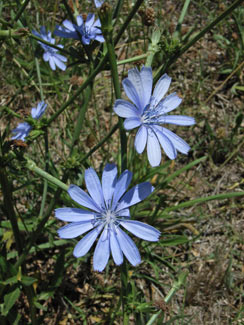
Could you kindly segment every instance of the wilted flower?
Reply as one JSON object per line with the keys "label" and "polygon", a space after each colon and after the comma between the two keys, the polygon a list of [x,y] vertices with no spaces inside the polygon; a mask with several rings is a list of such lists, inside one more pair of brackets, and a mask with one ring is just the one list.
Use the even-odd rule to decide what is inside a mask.
{"label": "wilted flower", "polygon": [[85,23],[84,21],[81,15],[80,15],[76,17],[77,25],[74,24],[68,20],[64,20],[63,22],[63,26],[56,26],[56,28],[54,32],[54,35],[66,38],[71,38],[79,40],[81,38],[82,42],[86,45],[90,44],[90,40],[95,40],[99,42],[104,42],[104,37],[102,36],[100,28],[101,26],[100,20],[98,18],[95,22],[95,15],[90,13],[87,16]]}
{"label": "wilted flower", "polygon": [[88,252],[98,236],[102,232],[95,249],[93,260],[94,269],[101,272],[106,266],[110,256],[110,251],[116,265],[123,264],[123,253],[133,266],[141,262],[140,254],[136,246],[132,240],[121,228],[121,226],[136,236],[148,241],[158,241],[160,233],[157,229],[144,223],[130,219],[130,214],[129,207],[141,201],[151,194],[154,189],[149,182],[145,182],[133,187],[125,194],[132,178],[132,173],[127,170],[123,172],[119,178],[117,178],[117,167],[113,164],[107,164],[104,169],[101,183],[94,169],[90,168],[85,171],[85,180],[88,194],[75,185],[70,185],[68,192],[71,198],[78,203],[92,211],[68,207],[55,209],[55,217],[61,220],[70,222],[69,224],[59,229],[58,233],[61,238],[74,238],[81,235],[90,230],[92,230],[82,238],[75,247],[73,254],[76,258],[83,256]]}
{"label": "wilted flower", "polygon": [[[56,66],[62,70],[64,71],[66,68],[66,64],[65,66],[64,62],[67,62],[67,58],[62,55],[58,54],[58,50],[39,41],[38,42],[44,50],[43,58],[46,62],[48,61],[50,66],[52,70],[56,70]],[[55,43],[55,39],[51,37],[51,33],[50,31],[46,32],[45,26],[40,27],[40,33],[34,30],[32,32],[34,35],[54,45]],[[63,45],[56,45],[60,48],[63,48]]]}
{"label": "wilted flower", "polygon": [[186,155],[190,149],[189,145],[181,138],[166,128],[159,125],[162,124],[173,124],[185,126],[189,126],[195,124],[194,118],[181,115],[168,115],[168,113],[178,107],[182,100],[174,92],[163,99],[171,83],[171,79],[166,73],[159,79],[152,94],[152,88],[153,82],[152,71],[150,67],[143,67],[140,72],[135,68],[128,71],[128,78],[123,80],[123,87],[127,95],[134,105],[127,101],[120,99],[116,100],[114,107],[114,111],[121,117],[126,118],[124,122],[124,126],[126,130],[130,130],[139,127],[138,131],[135,138],[135,148],[140,155],[143,152],[147,143],[147,153],[150,164],[154,167],[159,165],[161,160],[161,145],[167,156],[171,159],[175,159],[178,151]]}
{"label": "wilted flower", "polygon": [[[19,125],[13,130],[12,131],[13,134],[16,134],[10,139],[15,140],[15,139],[25,141],[25,137],[29,134],[32,128],[32,127],[29,123],[25,122],[21,123],[19,123]],[[40,118],[44,113],[46,109],[47,106],[48,105],[43,102],[45,101],[42,101],[38,103],[36,108],[32,108],[31,110],[31,114],[32,118],[36,119],[36,120]]]}

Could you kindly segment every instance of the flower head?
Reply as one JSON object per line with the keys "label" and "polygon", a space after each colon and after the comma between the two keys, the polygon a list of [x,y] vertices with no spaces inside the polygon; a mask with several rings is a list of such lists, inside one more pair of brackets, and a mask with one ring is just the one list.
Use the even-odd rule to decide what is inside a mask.
{"label": "flower head", "polygon": [[[46,62],[48,61],[50,66],[52,70],[56,70],[56,66],[62,70],[64,71],[66,68],[66,64],[65,66],[64,62],[67,62],[67,58],[62,55],[58,54],[58,50],[43,43],[38,41],[38,42],[44,50],[43,58]],[[40,33],[34,30],[32,32],[34,35],[52,44],[55,44],[55,39],[51,37],[51,33],[50,31],[46,31],[45,26],[40,27]],[[56,45],[60,48],[63,48],[63,45]]]}
{"label": "flower head", "polygon": [[88,194],[75,185],[70,185],[68,192],[71,198],[78,203],[91,210],[86,210],[75,208],[60,208],[55,210],[55,217],[61,220],[70,222],[69,224],[59,229],[58,233],[61,238],[74,238],[83,234],[89,231],[76,245],[73,253],[75,257],[79,257],[83,256],[88,252],[98,236],[102,232],[95,249],[93,261],[94,269],[101,272],[107,264],[111,252],[115,264],[119,265],[123,263],[123,253],[133,266],[141,262],[140,254],[136,246],[129,236],[121,229],[121,226],[136,236],[145,240],[152,241],[158,241],[160,233],[157,229],[144,223],[130,219],[130,214],[129,207],[141,201],[151,194],[154,189],[149,182],[145,182],[133,187],[125,194],[132,178],[132,173],[127,170],[123,172],[119,178],[117,178],[117,167],[113,164],[107,164],[104,169],[101,183],[94,169],[90,168],[85,171],[85,180]]}
{"label": "flower head", "polygon": [[[11,132],[15,135],[10,139],[15,140],[20,140],[25,141],[25,139],[31,131],[32,127],[29,123],[25,122],[21,123],[19,123],[19,125]],[[38,119],[43,115],[46,109],[47,105],[44,101],[42,101],[38,103],[36,108],[32,108],[31,110],[31,114],[32,118],[37,120]]]}
{"label": "flower head", "polygon": [[150,67],[143,67],[140,72],[136,68],[128,71],[128,78],[123,80],[123,87],[127,95],[133,104],[125,100],[119,99],[115,101],[114,110],[120,117],[126,118],[124,122],[124,126],[126,130],[130,130],[139,127],[138,131],[135,138],[135,148],[140,155],[147,145],[147,153],[150,164],[154,167],[159,165],[161,160],[161,145],[167,156],[171,159],[175,159],[178,151],[186,155],[190,149],[189,145],[181,138],[166,128],[159,125],[164,124],[173,124],[185,126],[189,126],[195,124],[194,118],[181,115],[168,115],[168,113],[178,107],[183,100],[173,93],[163,98],[167,91],[171,83],[171,79],[166,73],[161,77],[157,83],[152,94],[152,86],[153,82],[152,71]]}
{"label": "flower head", "polygon": [[56,28],[54,32],[54,35],[66,38],[71,38],[79,40],[81,38],[82,42],[86,45],[90,44],[90,40],[95,40],[99,42],[104,42],[104,37],[102,36],[100,28],[101,26],[100,20],[98,18],[95,22],[95,15],[90,13],[87,16],[85,23],[81,15],[77,16],[76,21],[77,21],[77,25],[74,24],[68,20],[63,21],[63,26],[56,26]]}

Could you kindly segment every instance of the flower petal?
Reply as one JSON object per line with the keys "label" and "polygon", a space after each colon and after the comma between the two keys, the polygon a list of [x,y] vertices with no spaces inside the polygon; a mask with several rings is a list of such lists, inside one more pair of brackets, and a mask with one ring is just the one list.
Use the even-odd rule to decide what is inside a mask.
{"label": "flower petal", "polygon": [[62,227],[57,231],[60,238],[64,238],[66,239],[70,238],[74,238],[81,235],[94,227],[91,221],[82,221],[80,222],[73,222],[67,225]]}
{"label": "flower petal", "polygon": [[149,182],[145,182],[135,186],[131,189],[123,196],[118,205],[116,211],[120,211],[121,210],[129,207],[136,204],[144,199],[153,192],[154,188]]}
{"label": "flower petal", "polygon": [[130,78],[125,78],[122,82],[123,87],[127,96],[135,105],[138,108],[139,112],[142,112],[144,108],[144,107],[141,106],[141,104],[140,100],[139,95],[136,90],[134,86],[130,80],[128,79]]}
{"label": "flower petal", "polygon": [[152,86],[153,82],[152,71],[151,67],[147,67],[143,66],[140,72],[141,78],[143,83],[144,95],[144,107],[149,104],[152,92]]}
{"label": "flower petal", "polygon": [[158,139],[155,134],[151,128],[148,128],[147,147],[147,154],[150,165],[153,167],[160,165],[161,159],[161,149],[159,144]]}
{"label": "flower petal", "polygon": [[128,220],[124,221],[121,221],[120,224],[121,225],[126,229],[139,238],[149,241],[158,241],[160,235],[160,231],[159,231],[155,228],[149,225],[142,222],[137,221],[133,220]]}
{"label": "flower petal", "polygon": [[106,165],[103,171],[102,178],[102,189],[104,198],[107,208],[109,208],[110,204],[111,204],[117,180],[117,166],[114,164],[106,164]]}
{"label": "flower petal", "polygon": [[104,225],[102,223],[101,225],[97,227],[91,231],[80,240],[75,247],[73,253],[74,256],[78,258],[83,256],[88,252],[98,236],[102,229]]}
{"label": "flower petal", "polygon": [[135,139],[134,146],[135,144],[136,151],[140,154],[144,151],[147,141],[147,127],[146,127],[143,125],[141,125],[137,132]]}
{"label": "flower petal", "polygon": [[158,104],[158,105],[162,106],[162,113],[167,113],[173,110],[179,106],[181,104],[182,100],[181,98],[176,95],[176,93],[171,93],[173,94],[168,95],[165,99]]}
{"label": "flower petal", "polygon": [[141,125],[142,124],[140,118],[136,117],[131,117],[133,118],[127,118],[124,122],[124,127],[126,130],[130,130],[135,128]]}
{"label": "flower petal", "polygon": [[52,56],[50,56],[49,60],[49,64],[52,70],[55,71],[56,69],[55,61],[54,60]]}
{"label": "flower petal", "polygon": [[83,22],[83,17],[80,15],[79,14],[76,18],[77,24],[79,27],[83,25],[84,21]]}
{"label": "flower petal", "polygon": [[103,208],[105,207],[103,193],[101,184],[99,179],[94,169],[93,168],[89,168],[85,170],[85,181],[87,189],[92,199],[96,202],[99,207]]}
{"label": "flower petal", "polygon": [[161,118],[160,119],[160,123],[166,123],[178,125],[185,126],[190,126],[195,124],[195,119],[191,117],[187,116],[179,115],[167,115]]}
{"label": "flower petal", "polygon": [[154,125],[153,129],[154,129],[157,136],[158,140],[167,156],[172,160],[173,160],[176,158],[177,154],[177,152],[173,144],[170,140],[161,130],[162,129],[156,128]]}
{"label": "flower petal", "polygon": [[72,22],[68,20],[64,20],[62,24],[64,25],[64,27],[70,31],[75,32],[76,31],[74,26]]}
{"label": "flower petal", "polygon": [[111,229],[110,236],[110,246],[113,259],[116,265],[121,265],[123,262],[123,254],[118,241],[116,232],[112,230]]}
{"label": "flower petal", "polygon": [[101,208],[97,206],[97,205],[91,197],[85,192],[77,186],[72,184],[69,187],[68,192],[70,196],[74,201],[83,206],[91,209],[97,212],[101,212]]}
{"label": "flower petal", "polygon": [[155,105],[157,105],[161,100],[164,96],[168,90],[171,82],[171,78],[166,74],[164,74],[157,82],[153,92],[154,102]]}
{"label": "flower petal", "polygon": [[[128,71],[128,79],[130,80],[134,87],[138,95],[139,103],[140,101],[140,105],[139,107],[141,108],[140,113],[142,113],[142,111],[146,106],[149,102],[149,100],[151,96],[151,91],[150,86],[152,89],[152,72],[151,75],[151,79],[148,80],[148,76],[147,72],[150,71],[151,73],[151,68],[142,68],[142,72],[140,73],[137,68],[133,68]],[[145,80],[141,78],[144,76]]]}
{"label": "flower petal", "polygon": [[95,14],[91,13],[88,13],[85,24],[86,28],[88,28],[88,29],[92,27],[93,24],[95,19]]}
{"label": "flower petal", "polygon": [[172,143],[175,148],[180,152],[184,154],[187,154],[190,149],[190,146],[180,137],[166,128],[158,126],[156,127],[158,128],[162,128],[162,131],[168,138]]}
{"label": "flower petal", "polygon": [[117,204],[121,197],[125,192],[129,186],[132,178],[132,174],[130,171],[126,170],[120,175],[120,176],[118,180],[117,181],[114,191],[113,201],[112,205],[112,209],[115,209],[117,205]]}
{"label": "flower petal", "polygon": [[96,8],[100,8],[104,1],[105,0],[94,0],[94,1]]}
{"label": "flower petal", "polygon": [[130,263],[134,266],[138,265],[141,261],[140,253],[139,252],[135,244],[129,236],[123,231],[118,227],[116,230],[117,232],[117,238],[121,249],[124,254]]}
{"label": "flower petal", "polygon": [[93,258],[93,265],[94,271],[97,271],[102,272],[106,266],[107,265],[110,254],[110,238],[109,233],[107,228],[105,228],[102,233],[100,237],[96,246]]}
{"label": "flower petal", "polygon": [[134,105],[127,101],[125,100],[120,99],[116,100],[115,104],[113,108],[113,109],[117,115],[124,118],[128,118],[139,117],[140,115],[137,109]]}
{"label": "flower petal", "polygon": [[66,208],[61,208],[55,209],[55,217],[62,221],[73,222],[86,221],[93,220],[95,219],[94,214],[94,213],[89,211],[76,208],[64,207]]}

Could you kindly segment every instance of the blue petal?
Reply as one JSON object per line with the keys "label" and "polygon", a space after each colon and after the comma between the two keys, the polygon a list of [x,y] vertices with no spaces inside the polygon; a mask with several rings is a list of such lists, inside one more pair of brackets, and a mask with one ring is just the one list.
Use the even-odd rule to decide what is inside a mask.
{"label": "blue petal", "polygon": [[152,71],[151,67],[147,67],[143,66],[140,72],[143,83],[144,95],[144,102],[145,106],[149,104],[152,92],[152,86],[153,82]]}
{"label": "blue petal", "polygon": [[89,28],[87,29],[91,28],[94,22],[95,18],[95,14],[89,13],[88,13],[85,24],[86,28]]}
{"label": "blue petal", "polygon": [[134,266],[138,265],[141,261],[140,253],[139,252],[135,244],[129,236],[123,231],[118,227],[116,230],[117,230],[117,238],[121,249],[124,254],[130,263]]}
{"label": "blue petal", "polygon": [[88,231],[94,227],[91,221],[83,221],[81,222],[73,222],[63,227],[62,227],[57,231],[60,238],[66,238],[64,239],[73,238],[79,236]]}
{"label": "blue petal", "polygon": [[177,154],[176,150],[173,144],[170,140],[160,129],[160,127],[156,128],[157,127],[153,127],[154,130],[156,130],[156,134],[159,141],[164,151],[168,157],[172,160],[173,160],[176,158]]}
{"label": "blue petal", "polygon": [[132,178],[132,174],[130,171],[126,170],[120,175],[120,176],[118,180],[117,181],[114,191],[113,201],[112,208],[115,209],[117,205],[118,202],[129,186]]}
{"label": "blue petal", "polygon": [[64,25],[64,27],[70,31],[75,32],[76,31],[74,26],[73,23],[68,20],[64,20],[62,24]]}
{"label": "blue petal", "polygon": [[110,239],[109,234],[107,228],[105,228],[102,233],[100,237],[96,246],[93,258],[93,265],[94,271],[97,271],[102,272],[106,266],[108,262],[110,254]]}
{"label": "blue petal", "polygon": [[176,95],[176,93],[173,93],[168,96],[162,101],[159,104],[161,108],[162,105],[162,113],[167,113],[175,109],[176,108],[181,104],[182,100],[181,98]]}
{"label": "blue petal", "polygon": [[160,119],[160,123],[166,123],[178,125],[185,126],[190,126],[195,124],[195,119],[191,117],[187,116],[179,115],[168,115],[161,118]]}
{"label": "blue petal", "polygon": [[125,221],[121,221],[120,224],[121,225],[126,229],[139,238],[149,241],[157,241],[159,240],[160,232],[155,228],[149,225],[138,221],[131,220],[127,220]]}
{"label": "blue petal", "polygon": [[117,166],[114,164],[106,164],[102,176],[102,187],[104,198],[107,207],[108,209],[111,203],[114,192],[114,191],[117,180]]}
{"label": "blue petal", "polygon": [[113,109],[118,116],[125,118],[139,117],[140,116],[139,112],[135,106],[129,102],[121,99],[117,99],[119,100],[116,100],[115,104],[113,108]]}
{"label": "blue petal", "polygon": [[135,128],[141,125],[142,123],[140,118],[136,117],[131,117],[133,118],[127,118],[124,122],[124,127],[126,130],[130,130]]}
{"label": "blue petal", "polygon": [[83,25],[84,21],[83,22],[83,17],[79,15],[76,17],[77,24],[79,27]]}
{"label": "blue petal", "polygon": [[67,58],[62,55],[55,53],[55,57],[59,60],[65,62],[67,62]]}
{"label": "blue petal", "polygon": [[113,259],[116,265],[121,265],[123,262],[123,254],[120,247],[117,237],[117,235],[115,231],[111,231],[110,234],[110,246]]}
{"label": "blue petal", "polygon": [[105,0],[94,0],[94,1],[96,8],[100,8],[104,1]]}
{"label": "blue petal", "polygon": [[88,168],[90,169],[85,170],[85,181],[87,189],[92,199],[96,202],[99,207],[103,208],[105,207],[104,202],[104,200],[102,188],[100,181],[94,169],[92,168]]}
{"label": "blue petal", "polygon": [[37,108],[32,108],[31,112],[31,116],[35,119],[39,119],[44,113],[46,109],[47,106],[48,105],[43,102],[45,101],[42,101],[37,104]]}
{"label": "blue petal", "polygon": [[168,138],[172,143],[175,148],[180,152],[184,154],[187,154],[190,149],[190,147],[182,138],[178,136],[174,133],[167,129],[163,127],[157,126],[157,128],[162,128],[162,131]]}
{"label": "blue petal", "polygon": [[[138,95],[139,103],[140,101],[140,105],[139,107],[144,109],[149,103],[149,100],[151,96],[151,91],[150,87],[152,88],[152,75],[151,68],[142,68],[142,72],[140,73],[137,68],[133,68],[135,69],[130,69],[128,72],[128,79],[130,80],[134,87]],[[151,77],[148,81],[148,71]],[[141,77],[145,77],[145,81],[143,78]],[[142,110],[139,112],[142,113]]]}
{"label": "blue petal", "polygon": [[52,56],[50,56],[49,60],[49,64],[52,70],[55,71],[56,70],[56,66],[54,60]]}
{"label": "blue petal", "polygon": [[135,186],[131,189],[123,196],[118,205],[116,211],[120,211],[121,210],[129,207],[136,204],[144,199],[153,192],[154,188],[149,182],[145,182]]}
{"label": "blue petal", "polygon": [[75,247],[73,253],[74,256],[78,258],[83,256],[88,252],[98,236],[102,229],[104,225],[102,223],[101,225],[91,231],[81,239]]}
{"label": "blue petal", "polygon": [[96,35],[96,37],[94,39],[97,41],[102,43],[106,41],[105,40],[103,36],[101,35]]}
{"label": "blue petal", "polygon": [[136,90],[134,86],[130,80],[128,79],[130,78],[127,78],[122,81],[122,83],[123,87],[126,93],[126,94],[130,100],[134,103],[137,108],[138,108],[139,112],[143,112],[144,107],[142,106],[140,100],[139,95]]}
{"label": "blue petal", "polygon": [[140,155],[144,150],[146,145],[147,139],[147,127],[146,127],[143,125],[141,125],[141,126],[137,132],[135,139],[134,145],[135,145],[136,150]]}
{"label": "blue petal", "polygon": [[94,213],[89,211],[76,208],[64,207],[66,208],[61,208],[55,209],[55,217],[63,221],[72,222],[86,221],[93,220],[95,219],[94,214]]}
{"label": "blue petal", "polygon": [[168,90],[171,82],[171,78],[166,74],[164,74],[158,81],[153,92],[153,96],[155,101],[154,104],[157,105],[161,100],[164,96]]}
{"label": "blue petal", "polygon": [[53,57],[55,62],[56,66],[62,70],[63,71],[67,70],[66,69],[66,65],[60,60],[55,56]]}
{"label": "blue petal", "polygon": [[88,194],[81,189],[77,186],[72,184],[72,185],[69,186],[68,192],[70,196],[74,201],[83,206],[91,209],[97,212],[101,212],[101,209]]}
{"label": "blue petal", "polygon": [[161,149],[159,144],[158,139],[155,134],[152,130],[151,128],[148,129],[147,146],[147,154],[149,162],[152,167],[158,166],[160,164],[161,160]]}
{"label": "blue petal", "polygon": [[125,210],[121,210],[118,212],[118,216],[122,217],[126,217],[130,218],[130,210],[128,209],[123,209]]}
{"label": "blue petal", "polygon": [[48,52],[44,52],[43,54],[43,58],[45,62],[49,61],[51,54]]}
{"label": "blue petal", "polygon": [[19,124],[16,128],[12,130],[12,133],[15,134],[15,135],[11,137],[11,140],[15,140],[16,139],[20,140],[25,141],[25,137],[29,134],[32,128],[27,122],[22,122],[24,123],[19,123]]}

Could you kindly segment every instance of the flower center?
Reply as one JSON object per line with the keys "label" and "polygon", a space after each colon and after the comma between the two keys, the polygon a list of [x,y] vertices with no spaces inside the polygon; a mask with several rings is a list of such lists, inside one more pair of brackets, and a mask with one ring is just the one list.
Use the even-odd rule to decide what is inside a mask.
{"label": "flower center", "polygon": [[162,106],[160,106],[160,103],[156,104],[155,105],[155,101],[153,97],[151,97],[150,103],[145,107],[143,113],[141,117],[141,122],[144,124],[150,125],[151,124],[155,124],[157,125],[162,123],[162,116],[166,114],[163,111]]}
{"label": "flower center", "polygon": [[116,222],[116,216],[113,210],[112,212],[109,208],[103,215],[103,216],[105,220],[104,220],[108,225],[113,224]]}

